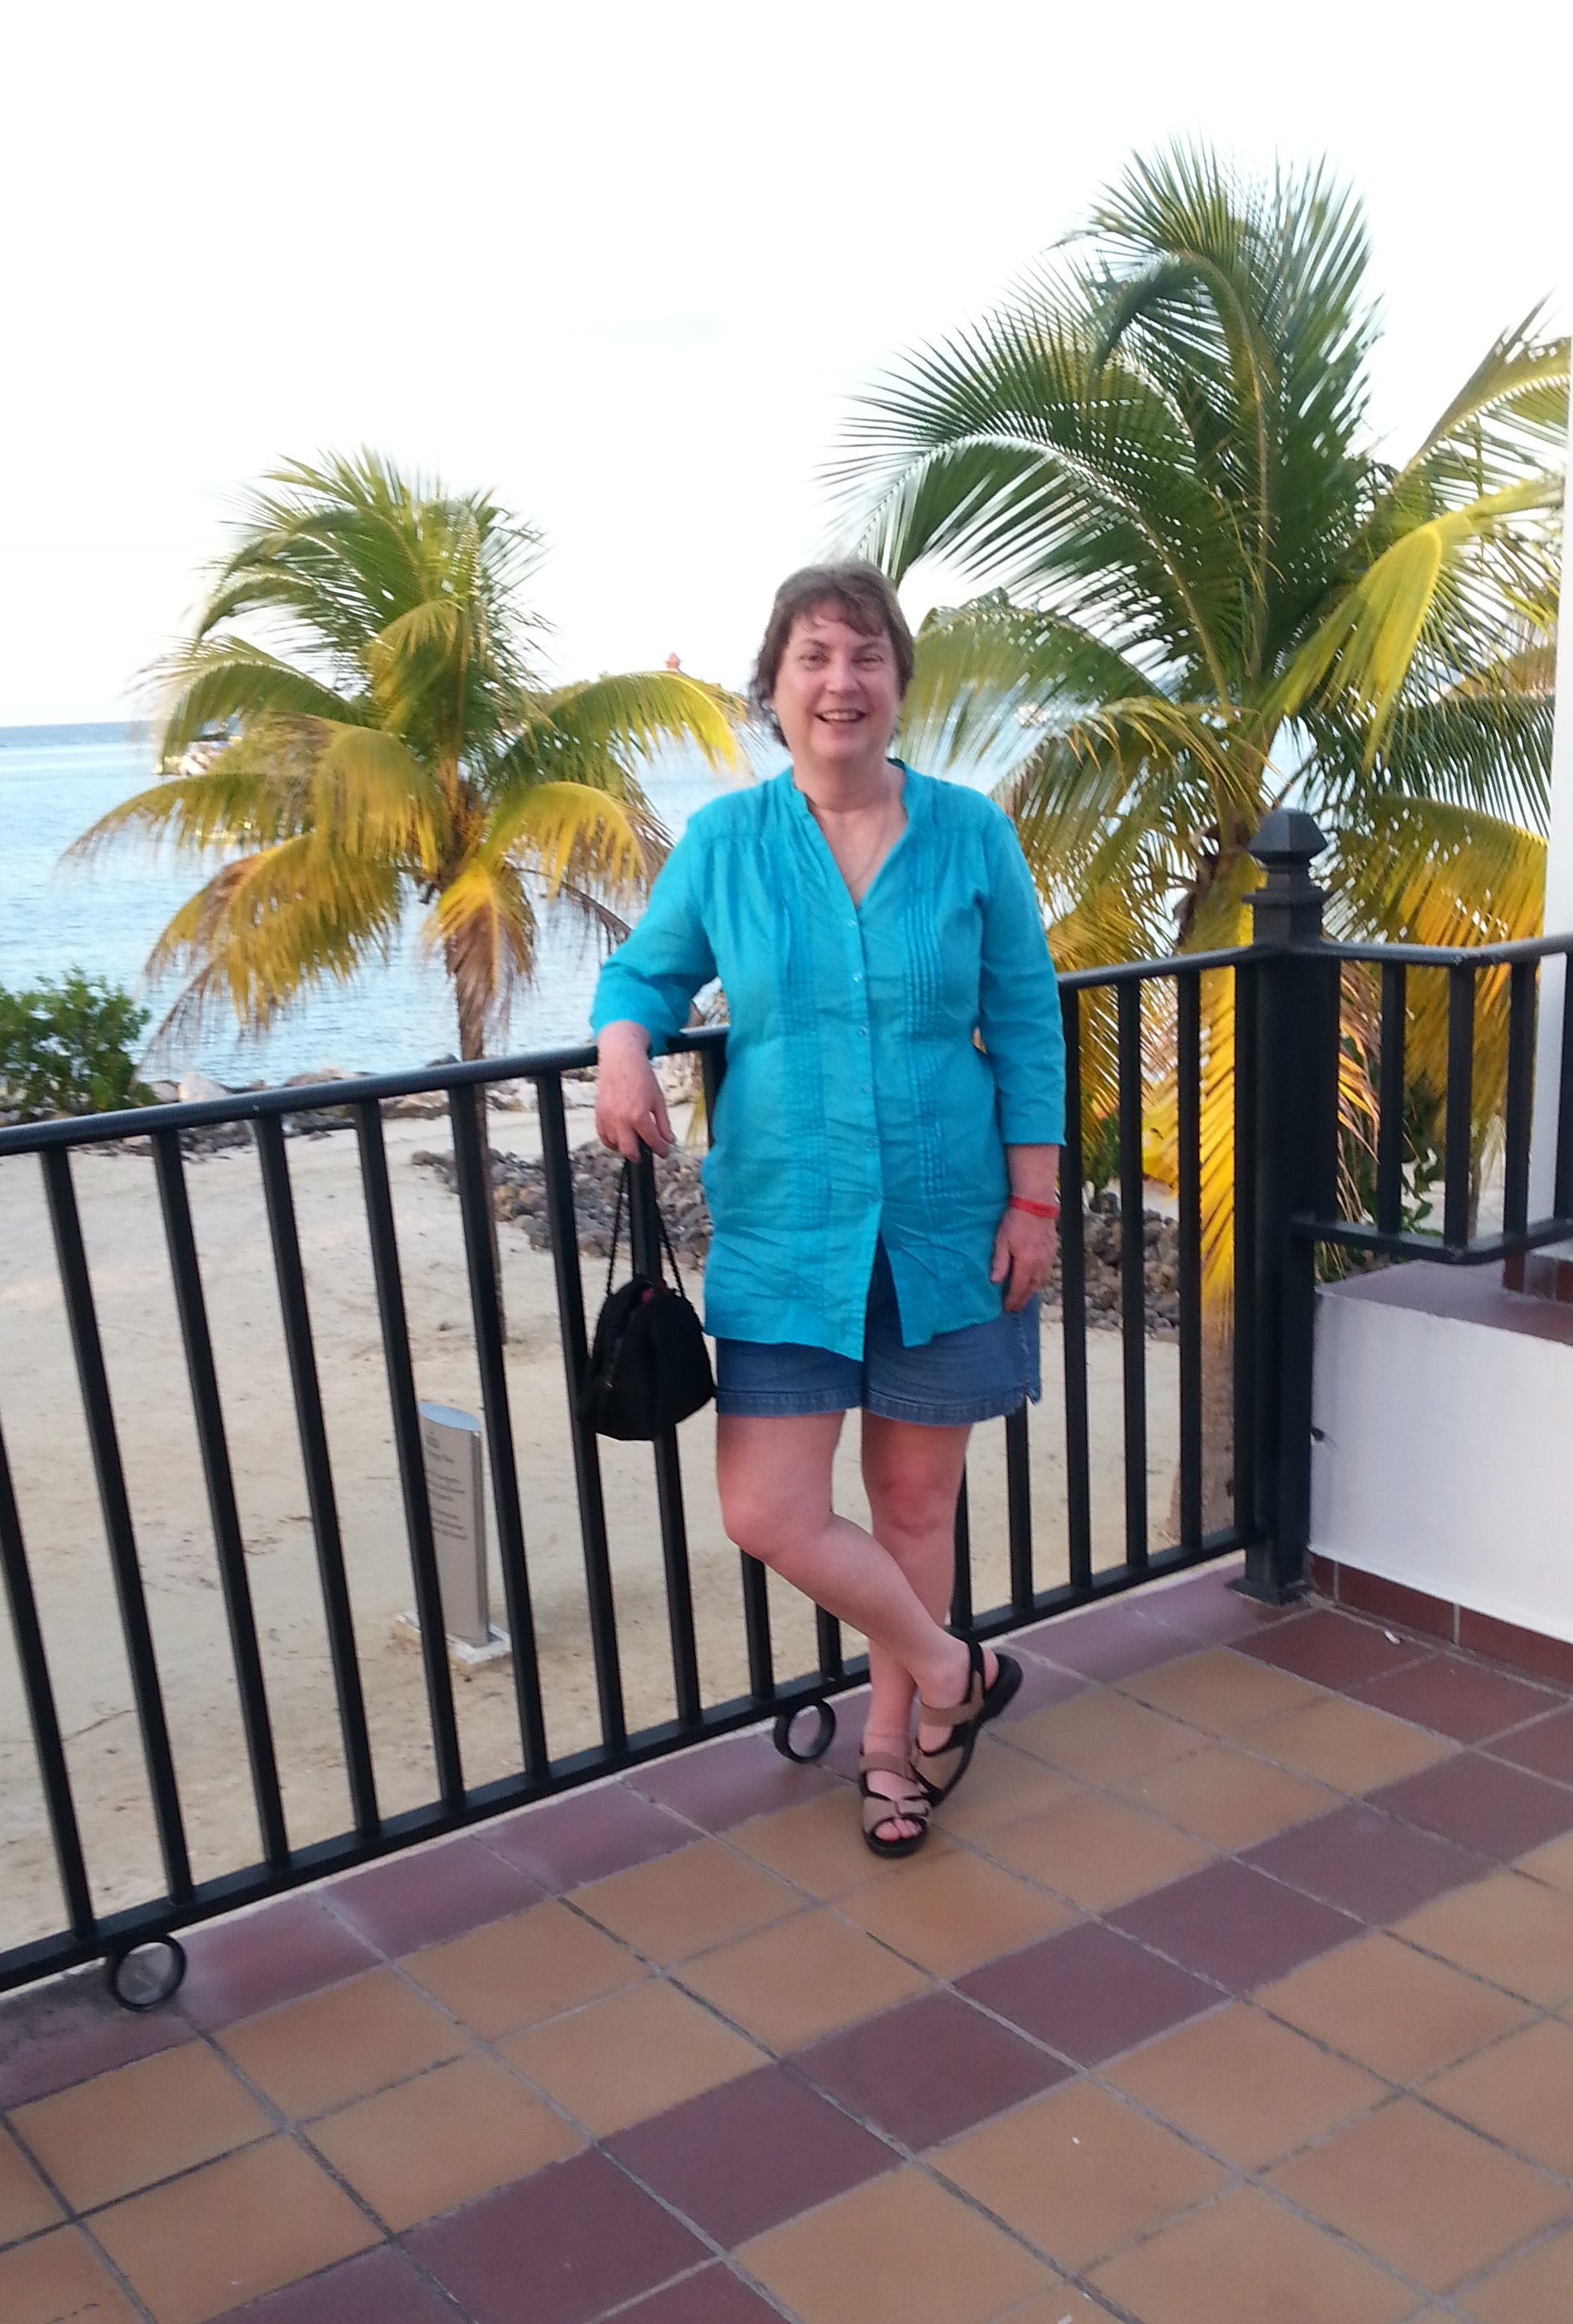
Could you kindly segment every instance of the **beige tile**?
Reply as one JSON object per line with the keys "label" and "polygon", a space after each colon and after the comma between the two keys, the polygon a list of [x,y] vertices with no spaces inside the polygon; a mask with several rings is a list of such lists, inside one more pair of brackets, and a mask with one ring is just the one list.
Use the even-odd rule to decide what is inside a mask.
{"label": "beige tile", "polygon": [[4,2127],[0,2127],[0,2246],[35,2234],[59,2221],[62,2216],[60,2206]]}
{"label": "beige tile", "polygon": [[13,2111],[14,2124],[76,2210],[92,2209],[273,2133],[273,2120],[212,2050],[200,2042],[174,2047]]}
{"label": "beige tile", "polygon": [[1108,2311],[1101,2302],[1096,2304],[1052,2271],[1049,2271],[1054,2288],[1048,2292],[1037,2294],[1020,2307],[1013,2308],[1000,2319],[1000,2324],[1108,2324]]}
{"label": "beige tile", "polygon": [[1179,2028],[1104,2070],[1106,2078],[1136,2101],[1242,2170],[1257,2171],[1377,2104],[1388,2095],[1385,2085],[1356,2066],[1337,2058],[1247,2005],[1239,2004]]}
{"label": "beige tile", "polygon": [[1460,2312],[1480,2324],[1566,2324],[1573,2308],[1573,2229],[1561,2229],[1457,2298],[1457,2305]]}
{"label": "beige tile", "polygon": [[1219,2166],[1113,2096],[1087,2082],[1075,2080],[936,2151],[929,2159],[935,2169],[1068,2269],[1079,2270],[1225,2187],[1228,2176]]}
{"label": "beige tile", "polygon": [[1109,1787],[1140,1807],[1217,1848],[1232,1851],[1253,1846],[1299,1823],[1309,1821],[1342,1805],[1341,1794],[1221,1741],[1166,1763],[1108,1779]]}
{"label": "beige tile", "polygon": [[221,2042],[239,2067],[285,2114],[302,2120],[394,2083],[464,2052],[469,2046],[464,2032],[408,1987],[392,1969],[380,1969],[227,2029]]}
{"label": "beige tile", "polygon": [[328,2162],[394,2232],[402,2231],[580,2150],[584,2138],[505,2069],[488,2058],[467,2057],[369,2098],[312,2124],[310,2140]]}
{"label": "beige tile", "polygon": [[1505,1871],[1434,1901],[1396,1926],[1398,1935],[1543,2006],[1553,2007],[1573,1997],[1573,1900],[1513,1871]]}
{"label": "beige tile", "polygon": [[0,2251],[0,2316],[6,2324],[138,2324],[136,2314],[82,2234],[73,2227],[48,2234],[10,2250]]}
{"label": "beige tile", "polygon": [[93,2231],[160,2324],[199,2324],[359,2252],[379,2241],[377,2230],[324,2170],[288,2137],[280,2136],[130,2199],[96,2216]]}
{"label": "beige tile", "polygon": [[1568,1832],[1517,1859],[1517,1868],[1523,1873],[1566,1894],[1573,1895],[1573,1832]]}
{"label": "beige tile", "polygon": [[802,1899],[792,1888],[717,1840],[709,1840],[614,1875],[576,1891],[575,1904],[626,1943],[664,1967],[738,1937],[801,1907]]}
{"label": "beige tile", "polygon": [[551,1900],[406,1959],[407,1972],[486,2040],[543,2021],[643,1978],[649,1971],[630,1951],[559,1901]]}
{"label": "beige tile", "polygon": [[1399,2084],[1411,2083],[1481,2048],[1525,2022],[1529,2013],[1523,2004],[1411,1949],[1383,1932],[1374,1932],[1304,1966],[1255,1997],[1261,2006]]}
{"label": "beige tile", "polygon": [[1096,2269],[1095,2284],[1145,2324],[1396,2324],[1414,2312],[1414,2293],[1396,2279],[1253,2188],[1231,2195]]}
{"label": "beige tile", "polygon": [[1011,1725],[1011,1743],[1070,1775],[1104,1784],[1113,1777],[1155,1766],[1198,1746],[1198,1733],[1115,1692],[1099,1690],[1047,1708]]}
{"label": "beige tile", "polygon": [[767,2063],[766,2054],[686,1995],[663,1980],[651,1979],[504,2041],[501,2052],[597,2138],[605,2137]]}
{"label": "beige tile", "polygon": [[[879,1864],[863,1840],[856,1794],[839,1786],[835,1792],[745,1822],[727,1831],[727,1844],[821,1901],[867,1881]],[[925,1858],[948,1851],[951,1844],[936,1827],[924,1846]]]}
{"label": "beige tile", "polygon": [[1097,1792],[1083,1789],[1058,1806],[991,1831],[981,1843],[991,1856],[1029,1879],[1052,1888],[1086,1911],[1101,1914],[1214,1861],[1211,1852],[1173,1829]]}
{"label": "beige tile", "polygon": [[985,1738],[979,1744],[964,1782],[936,1812],[935,1838],[949,1834],[963,1839],[976,1839],[1004,1823],[1043,1810],[1076,1795],[1078,1787],[1069,1777],[1034,1757]]}
{"label": "beige tile", "polygon": [[1552,2181],[1411,2098],[1402,2098],[1278,2168],[1270,2187],[1433,2292],[1447,2292],[1566,2215],[1571,2198]]}
{"label": "beige tile", "polygon": [[912,1962],[941,1978],[951,1978],[1066,1927],[1077,1915],[1069,1908],[969,1850],[933,1859],[921,1858],[837,1899],[837,1910]]}
{"label": "beige tile", "polygon": [[1053,2281],[1050,2272],[995,2227],[917,2170],[885,2176],[741,2246],[740,2262],[803,2324],[912,2324],[920,2318],[944,2319],[944,2324],[987,2324],[1018,2310],[1020,2301]]}
{"label": "beige tile", "polygon": [[1245,1738],[1252,1751],[1346,1794],[1357,1795],[1413,1774],[1455,1753],[1457,1745],[1359,1702],[1330,1695],[1303,1709],[1252,1728]]}
{"label": "beige tile", "polygon": [[[1439,2076],[1426,2086],[1426,2098],[1526,2158],[1573,2180],[1573,2029],[1557,2020],[1544,2020],[1531,2025]],[[1573,2311],[1573,2279],[1569,2279],[1569,2308]]]}
{"label": "beige tile", "polygon": [[1120,1692],[1214,1736],[1222,1736],[1326,1701],[1324,1691],[1272,1665],[1220,1646],[1171,1662],[1119,1682]]}
{"label": "beige tile", "polygon": [[779,2053],[796,2049],[860,2018],[876,2014],[926,1989],[930,1981],[921,1971],[826,1909],[770,1926],[683,1966],[682,1981],[744,2030]]}

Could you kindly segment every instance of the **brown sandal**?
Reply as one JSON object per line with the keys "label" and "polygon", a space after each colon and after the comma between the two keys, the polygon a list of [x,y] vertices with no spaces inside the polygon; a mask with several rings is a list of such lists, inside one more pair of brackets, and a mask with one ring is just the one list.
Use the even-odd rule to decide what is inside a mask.
{"label": "brown sandal", "polygon": [[1021,1666],[1007,1654],[996,1651],[996,1672],[993,1683],[986,1683],[983,1649],[974,1641],[968,1641],[969,1681],[967,1694],[958,1705],[938,1707],[920,1700],[919,1720],[950,1728],[950,1741],[933,1752],[915,1745],[911,1757],[912,1772],[932,1806],[938,1806],[956,1787],[967,1771],[983,1726],[1004,1711],[1018,1691],[1022,1679]]}
{"label": "brown sandal", "polygon": [[[913,1855],[927,1840],[930,1801],[908,1757],[865,1748],[860,1756],[859,1775],[863,1836],[866,1847],[877,1857],[890,1860]],[[876,1771],[906,1777],[919,1787],[894,1798],[871,1790],[867,1777]],[[895,1837],[881,1838],[881,1828],[898,1821],[918,1825],[916,1831]]]}

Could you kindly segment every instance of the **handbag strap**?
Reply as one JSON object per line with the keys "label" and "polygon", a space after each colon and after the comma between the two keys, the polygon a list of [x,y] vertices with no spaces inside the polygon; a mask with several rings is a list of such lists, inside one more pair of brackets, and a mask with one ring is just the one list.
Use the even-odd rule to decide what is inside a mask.
{"label": "handbag strap", "polygon": [[[622,1224],[625,1199],[628,1193],[634,1165],[625,1160],[619,1178],[615,1205],[613,1234],[608,1259],[606,1296],[611,1296]],[[671,1268],[674,1288],[680,1297],[687,1298],[667,1226],[657,1198],[654,1204],[660,1239]]]}

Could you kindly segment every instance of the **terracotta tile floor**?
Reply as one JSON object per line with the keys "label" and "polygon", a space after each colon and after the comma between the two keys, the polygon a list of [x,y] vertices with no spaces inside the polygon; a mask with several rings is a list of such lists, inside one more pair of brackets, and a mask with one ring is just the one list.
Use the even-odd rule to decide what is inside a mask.
{"label": "terracotta tile floor", "polygon": [[1555,1688],[1336,1609],[1260,1609],[1213,1570],[1022,1634],[1029,1683],[918,1860],[881,1868],[858,1843],[847,1721],[828,1766],[790,1767],[760,1733],[705,1748],[193,1932],[182,1995],[148,2018],[124,2015],[91,1974],[0,2001],[0,2319],[11,2324],[1566,2324],[1573,2315],[1573,1703]]}

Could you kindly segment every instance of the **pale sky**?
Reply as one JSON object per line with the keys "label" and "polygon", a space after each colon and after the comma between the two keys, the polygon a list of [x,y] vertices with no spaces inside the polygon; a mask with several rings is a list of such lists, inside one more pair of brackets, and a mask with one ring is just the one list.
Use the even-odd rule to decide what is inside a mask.
{"label": "pale sky", "polygon": [[1573,250],[1567,146],[1568,60],[1560,0],[1531,0],[1505,13],[1403,0],[1332,0],[1311,13],[1262,0],[1102,0],[1077,8],[1002,0],[840,0],[838,6],[469,0],[274,0],[245,8],[119,3],[21,11],[8,21],[0,100],[0,281],[6,484],[0,518],[0,723],[120,717],[136,710],[135,676],[187,621],[240,490],[280,457],[369,444],[462,487],[485,486],[545,530],[552,550],[536,585],[561,675],[656,664],[673,648],[697,673],[742,681],[778,578],[825,546],[830,512],[818,479],[852,394],[902,348],[945,335],[985,309],[1125,163],[1177,136],[1207,138],[1254,163],[1327,155],[1365,194],[1388,328],[1377,371],[1377,417],[1398,452],[1432,420],[1496,333],[1548,294],[1564,328]]}

